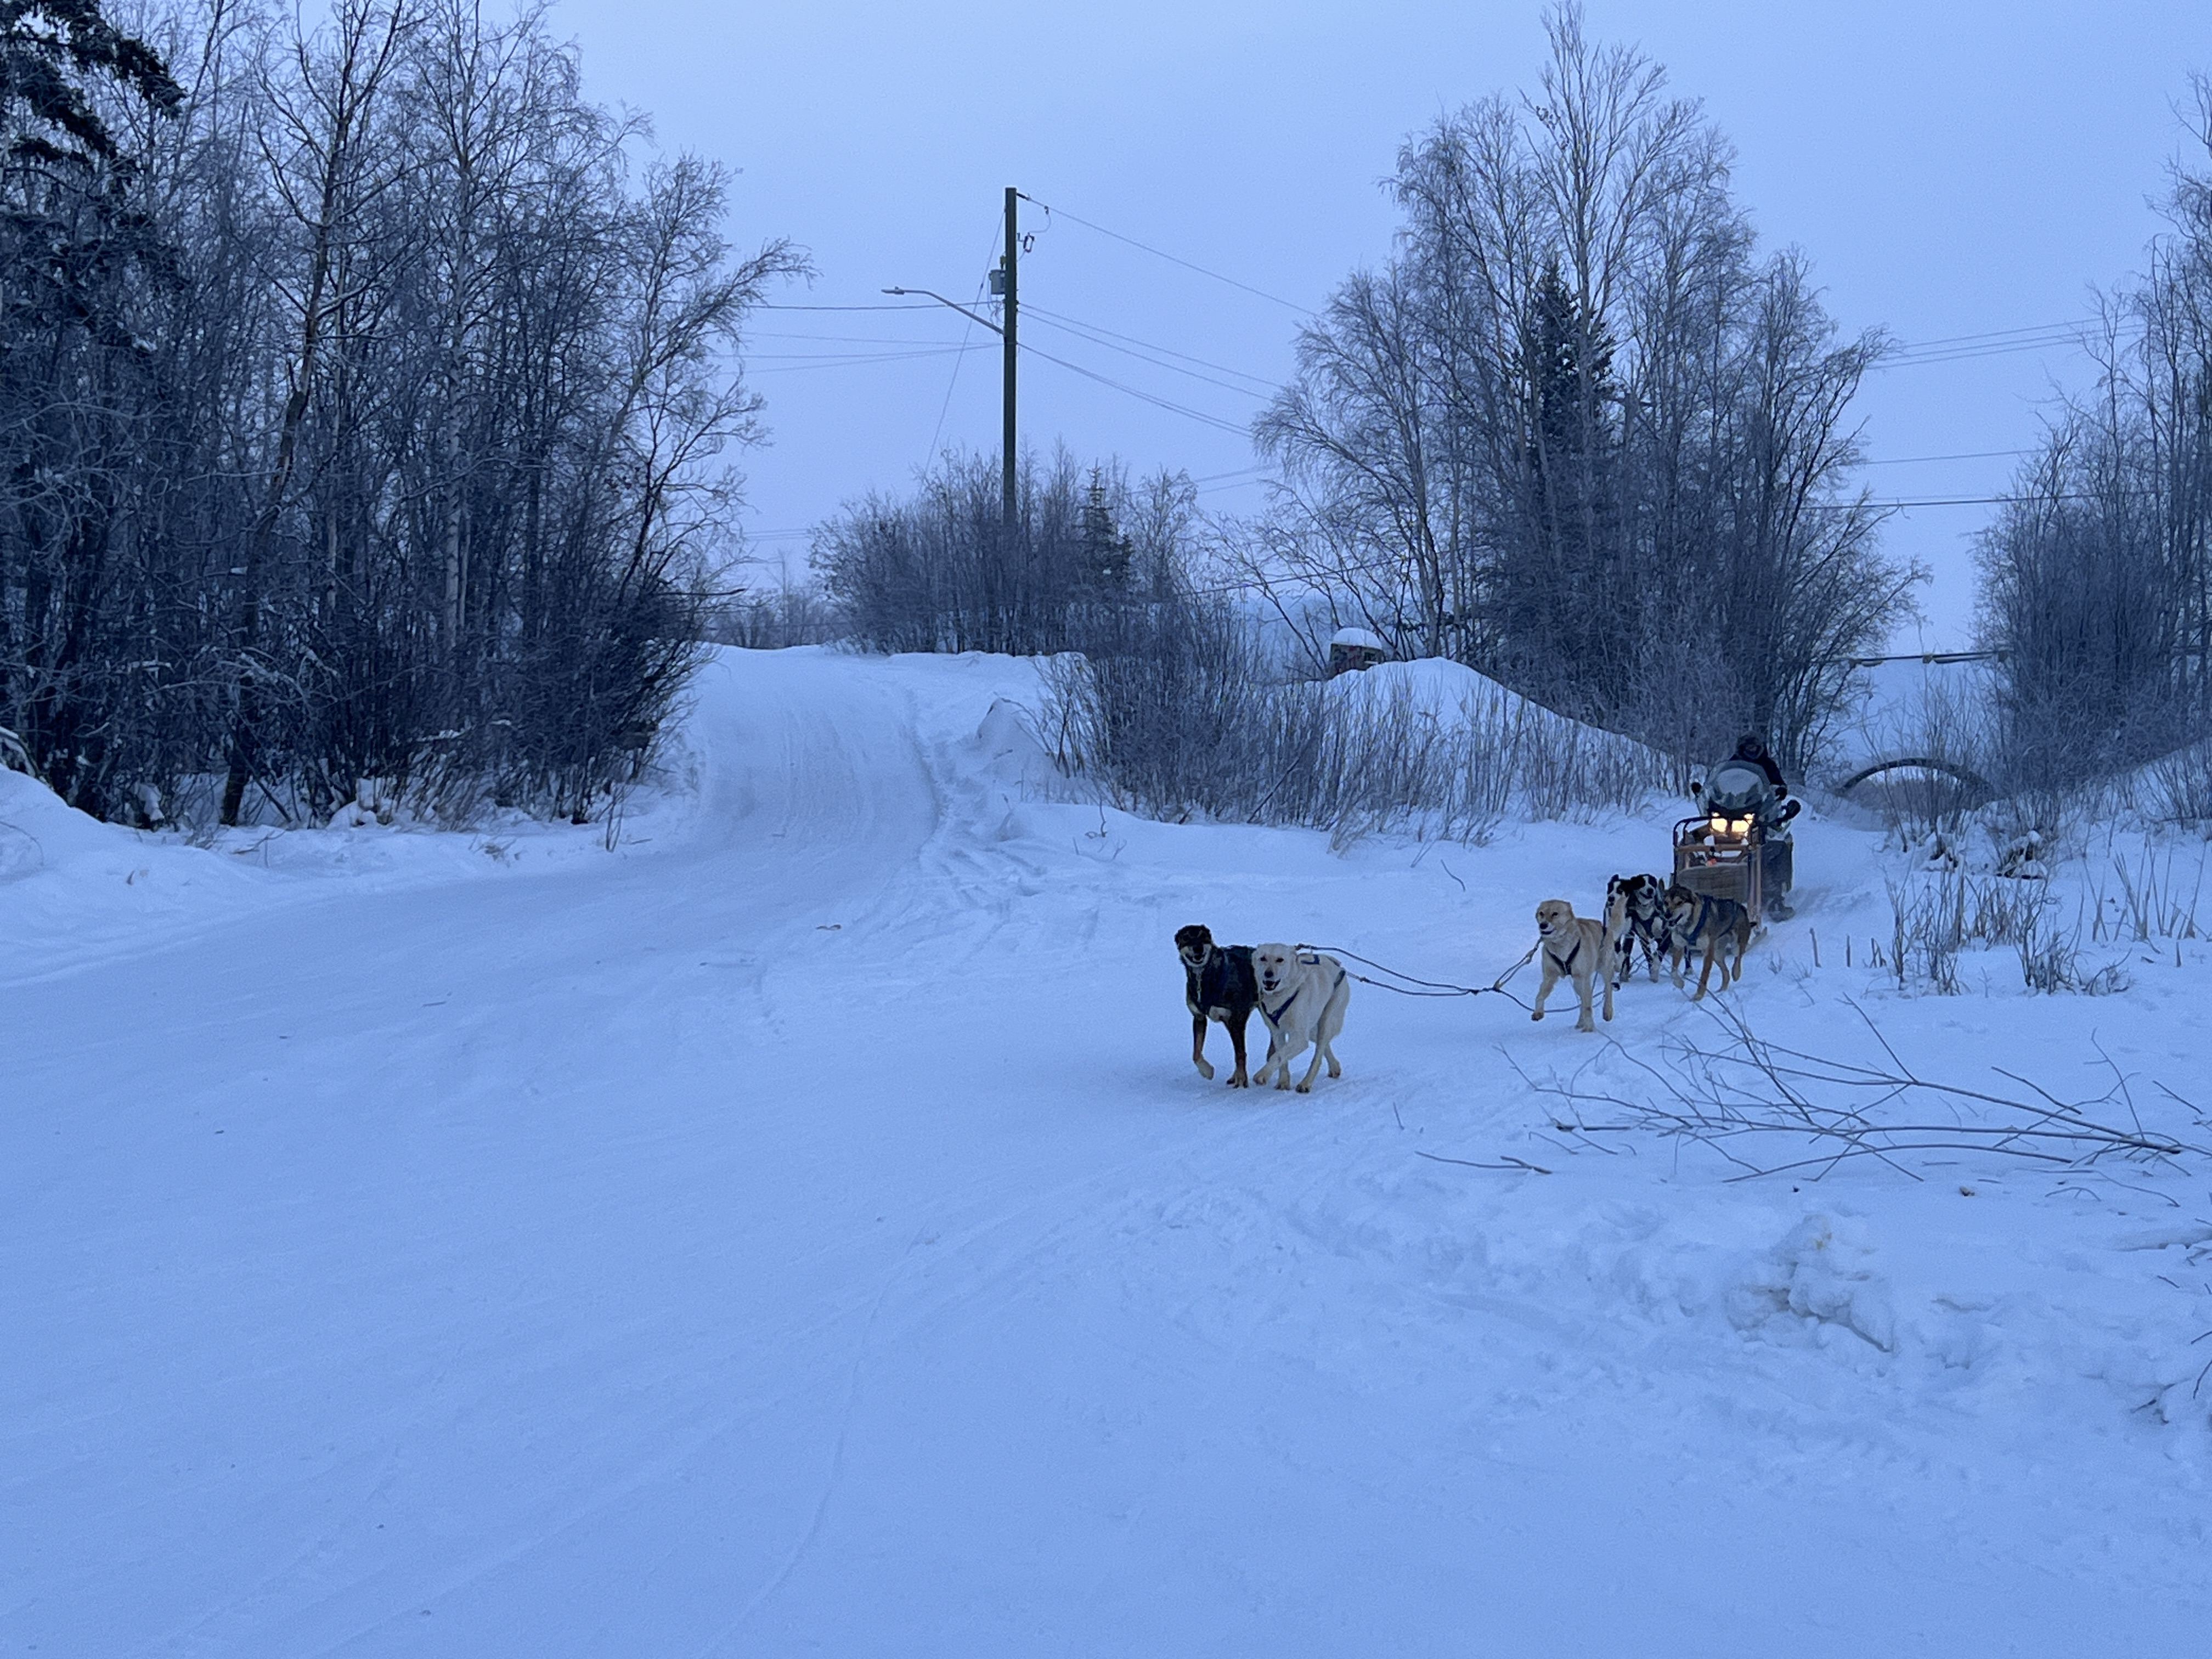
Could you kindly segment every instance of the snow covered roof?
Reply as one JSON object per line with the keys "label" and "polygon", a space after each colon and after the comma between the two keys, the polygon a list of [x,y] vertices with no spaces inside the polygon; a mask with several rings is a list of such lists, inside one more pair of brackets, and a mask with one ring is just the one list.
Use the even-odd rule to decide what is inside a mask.
{"label": "snow covered roof", "polygon": [[1369,629],[1353,627],[1340,628],[1332,636],[1329,642],[1332,647],[1339,646],[1369,649],[1388,654],[1389,647],[1379,635]]}

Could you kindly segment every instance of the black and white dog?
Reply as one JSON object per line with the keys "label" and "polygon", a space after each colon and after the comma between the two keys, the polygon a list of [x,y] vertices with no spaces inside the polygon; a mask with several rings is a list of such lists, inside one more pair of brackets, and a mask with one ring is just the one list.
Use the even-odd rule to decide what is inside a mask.
{"label": "black and white dog", "polygon": [[1607,936],[1613,940],[1616,958],[1612,976],[1616,986],[1624,984],[1632,969],[1636,946],[1641,944],[1650,979],[1657,981],[1661,960],[1670,956],[1673,940],[1671,920],[1665,899],[1666,880],[1656,875],[1641,874],[1613,877],[1608,880],[1604,915]]}
{"label": "black and white dog", "polygon": [[1206,926],[1194,924],[1178,929],[1174,940],[1186,974],[1186,1002],[1193,1018],[1193,1061],[1202,1077],[1211,1081],[1216,1073],[1203,1054],[1208,1019],[1226,1025],[1234,1048],[1235,1069],[1228,1086],[1249,1087],[1245,1030],[1259,996],[1251,946],[1217,946]]}

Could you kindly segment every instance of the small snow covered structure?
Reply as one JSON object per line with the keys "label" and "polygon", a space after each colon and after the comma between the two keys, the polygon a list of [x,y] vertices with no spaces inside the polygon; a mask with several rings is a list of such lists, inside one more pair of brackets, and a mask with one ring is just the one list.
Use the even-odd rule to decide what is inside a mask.
{"label": "small snow covered structure", "polygon": [[1390,651],[1380,636],[1366,629],[1348,627],[1338,629],[1329,641],[1328,672],[1331,678],[1352,670],[1364,670],[1390,659]]}

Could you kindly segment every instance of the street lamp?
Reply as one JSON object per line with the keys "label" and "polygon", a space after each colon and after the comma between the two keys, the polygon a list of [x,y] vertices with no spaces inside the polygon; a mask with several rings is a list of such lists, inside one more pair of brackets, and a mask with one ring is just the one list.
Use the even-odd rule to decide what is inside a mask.
{"label": "street lamp", "polygon": [[1000,335],[1003,347],[1002,413],[1002,524],[1010,535],[1017,521],[1017,342],[1018,302],[1017,262],[1019,243],[1017,224],[1018,191],[1011,185],[1005,190],[1005,252],[999,267],[989,273],[991,293],[1002,301],[1002,323],[994,323],[974,311],[931,290],[890,287],[881,291],[895,296],[918,295],[936,301]]}

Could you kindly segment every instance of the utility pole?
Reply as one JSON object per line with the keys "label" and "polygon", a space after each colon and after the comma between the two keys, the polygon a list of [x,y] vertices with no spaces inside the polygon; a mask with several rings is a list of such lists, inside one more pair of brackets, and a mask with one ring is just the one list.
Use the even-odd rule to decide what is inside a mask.
{"label": "utility pole", "polygon": [[988,273],[989,291],[1002,305],[1000,321],[996,324],[969,308],[929,289],[888,287],[880,291],[890,295],[921,295],[936,301],[1001,337],[1003,351],[1002,410],[1002,529],[1010,535],[1018,521],[1017,391],[1018,263],[1020,247],[1018,216],[1018,189],[1009,185],[1005,191],[1005,249],[1000,265]]}
{"label": "utility pole", "polygon": [[1018,322],[1018,190],[1010,185],[1005,190],[1005,250],[997,287],[1003,302],[1001,331],[1003,352],[1002,416],[1002,523],[1010,534],[1016,526],[1018,506],[1018,428],[1017,420]]}

